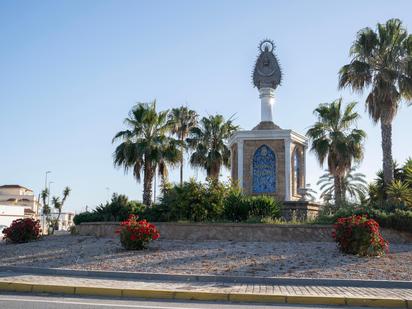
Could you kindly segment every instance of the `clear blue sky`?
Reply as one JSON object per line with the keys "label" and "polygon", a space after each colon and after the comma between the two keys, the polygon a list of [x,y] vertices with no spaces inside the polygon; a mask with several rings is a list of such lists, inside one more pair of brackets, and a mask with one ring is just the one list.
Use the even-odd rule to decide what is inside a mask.
{"label": "clear blue sky", "polygon": [[[252,129],[260,120],[260,105],[257,90],[252,87],[251,74],[259,41],[267,37],[275,40],[277,54],[284,72],[283,85],[277,89],[277,101],[274,111],[275,122],[282,127],[304,133],[315,119],[311,111],[321,102],[329,102],[341,96],[347,101],[357,100],[362,118],[358,125],[368,132],[365,159],[360,168],[371,180],[381,164],[380,129],[372,124],[364,110],[364,97],[337,89],[337,73],[339,68],[348,62],[348,50],[358,30],[393,17],[400,18],[412,33],[412,1],[402,1],[219,1],[21,1],[5,0],[0,2],[0,142],[0,184],[20,184],[34,189],[37,195],[44,186],[44,172],[51,169],[52,194],[60,194],[64,186],[69,185],[73,191],[66,208],[78,211],[88,205],[92,207],[107,199],[106,186],[113,192],[126,193],[131,199],[141,199],[141,186],[132,177],[113,167],[111,137],[123,127],[122,121],[135,102],[157,99],[159,109],[167,109],[184,104],[204,115],[220,113],[228,117],[235,113],[238,124],[245,129]],[[393,129],[393,150],[395,159],[402,162],[411,154],[412,109],[403,105],[395,121]],[[308,182],[314,185],[322,171],[311,154],[307,166]],[[186,170],[185,176],[194,175],[203,179],[203,173]],[[171,180],[178,180],[177,171],[172,171]]]}

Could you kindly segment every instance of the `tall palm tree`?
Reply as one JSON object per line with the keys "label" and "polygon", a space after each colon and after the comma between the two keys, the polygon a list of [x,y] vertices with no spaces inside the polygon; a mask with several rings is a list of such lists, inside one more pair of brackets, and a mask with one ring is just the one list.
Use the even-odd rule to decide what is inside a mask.
{"label": "tall palm tree", "polygon": [[113,155],[115,166],[123,166],[126,173],[132,168],[133,174],[139,183],[141,179],[141,172],[143,172],[143,203],[148,206],[151,206],[152,194],[152,187],[154,174],[157,168],[162,177],[167,176],[167,164],[176,164],[180,161],[181,153],[179,149],[180,143],[176,140],[168,135],[171,126],[168,122],[168,111],[156,112],[156,101],[149,103],[139,103],[132,108],[124,122],[129,128],[116,134],[112,141],[113,143],[118,140],[122,141],[116,148]]}
{"label": "tall palm tree", "polygon": [[48,216],[49,215],[51,211],[48,202],[47,204],[47,199],[49,195],[49,191],[46,187],[41,193],[41,198],[43,206],[42,213],[44,216]]}
{"label": "tall palm tree", "polygon": [[67,199],[70,194],[71,190],[68,186],[66,186],[63,191],[63,195],[61,201],[59,197],[52,196],[52,203],[54,208],[58,211],[58,215],[54,223],[53,228],[56,229],[57,229],[59,220],[62,212],[63,207]]}
{"label": "tall palm tree", "polygon": [[402,100],[412,101],[412,35],[408,35],[407,31],[399,19],[390,19],[384,24],[378,23],[375,31],[368,27],[360,30],[350,50],[351,62],[340,69],[339,76],[339,88],[350,87],[355,91],[370,90],[366,100],[366,107],[374,123],[380,122],[381,128],[384,182],[386,186],[392,182],[394,178],[393,172],[392,143],[392,122]]}
{"label": "tall palm tree", "polygon": [[[365,196],[368,190],[367,183],[365,179],[365,175],[359,172],[355,172],[356,168],[351,168],[345,175],[342,179],[342,196],[346,199],[348,196],[350,199],[361,200]],[[322,175],[317,183],[320,187],[321,193],[320,197],[325,200],[329,200],[331,196],[335,196],[335,190],[334,178],[327,169],[326,173]]]}
{"label": "tall palm tree", "polygon": [[184,161],[183,154],[186,147],[185,141],[191,129],[197,126],[198,120],[198,114],[193,110],[191,110],[184,106],[180,106],[182,107],[172,109],[169,115],[169,121],[172,125],[171,128],[171,132],[176,135],[181,143],[181,150],[182,154],[180,164],[180,187],[183,183],[183,169]]}
{"label": "tall palm tree", "polygon": [[188,145],[193,151],[190,160],[191,166],[198,167],[205,169],[208,177],[218,180],[222,166],[229,168],[230,166],[230,151],[227,145],[227,140],[238,127],[234,125],[230,118],[227,122],[222,115],[210,115],[212,116],[202,118],[198,126],[191,129],[187,141]]}
{"label": "tall palm tree", "polygon": [[316,155],[322,167],[325,161],[327,161],[329,171],[333,175],[334,179],[335,206],[339,207],[344,200],[343,189],[343,178],[347,172],[351,169],[353,162],[360,162],[363,157],[363,142],[366,135],[364,131],[353,127],[360,116],[354,109],[357,103],[352,101],[341,111],[342,102],[341,98],[329,103],[321,104],[315,109],[314,114],[318,116],[318,121],[308,130],[306,134],[311,141],[311,149]]}

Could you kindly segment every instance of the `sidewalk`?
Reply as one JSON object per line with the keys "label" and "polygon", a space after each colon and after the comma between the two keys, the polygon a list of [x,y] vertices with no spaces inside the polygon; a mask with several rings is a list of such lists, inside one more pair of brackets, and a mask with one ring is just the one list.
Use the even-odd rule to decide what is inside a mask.
{"label": "sidewalk", "polygon": [[295,284],[274,284],[242,283],[217,281],[191,280],[188,275],[186,280],[156,280],[145,279],[141,280],[129,278],[120,278],[104,277],[104,272],[99,278],[93,277],[79,276],[79,272],[72,276],[66,275],[51,275],[34,273],[6,271],[0,271],[0,291],[7,291],[88,295],[172,299],[186,299],[216,301],[251,302],[302,304],[337,305],[369,306],[386,307],[412,308],[412,288],[397,288],[369,286],[351,286],[350,281],[345,287],[345,282],[338,286],[329,286],[322,284],[322,280],[312,280],[316,284],[312,285],[305,281],[303,286],[297,280]]}

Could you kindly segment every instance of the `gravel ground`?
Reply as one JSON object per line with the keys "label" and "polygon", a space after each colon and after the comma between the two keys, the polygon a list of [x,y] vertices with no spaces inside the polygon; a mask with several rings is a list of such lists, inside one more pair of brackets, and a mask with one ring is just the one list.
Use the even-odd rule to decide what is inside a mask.
{"label": "gravel ground", "polygon": [[219,241],[197,242],[160,240],[153,242],[147,250],[141,251],[126,251],[122,249],[118,240],[110,238],[98,238],[87,236],[60,235],[46,237],[40,241],[24,244],[6,244],[0,241],[0,265],[12,265],[91,270],[100,270],[181,274],[244,275],[249,276],[330,278],[412,280],[412,245],[391,245],[390,249],[391,253],[384,257],[376,258],[364,258],[341,254],[334,243],[318,242],[223,242]]}

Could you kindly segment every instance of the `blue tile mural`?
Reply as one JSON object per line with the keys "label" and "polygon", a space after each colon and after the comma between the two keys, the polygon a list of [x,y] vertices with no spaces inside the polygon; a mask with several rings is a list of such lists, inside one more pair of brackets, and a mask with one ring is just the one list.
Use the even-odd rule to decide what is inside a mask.
{"label": "blue tile mural", "polygon": [[253,180],[252,191],[254,193],[274,193],[276,190],[276,158],[274,153],[271,148],[265,145],[263,145],[256,150],[253,159],[253,167],[252,176]]}

